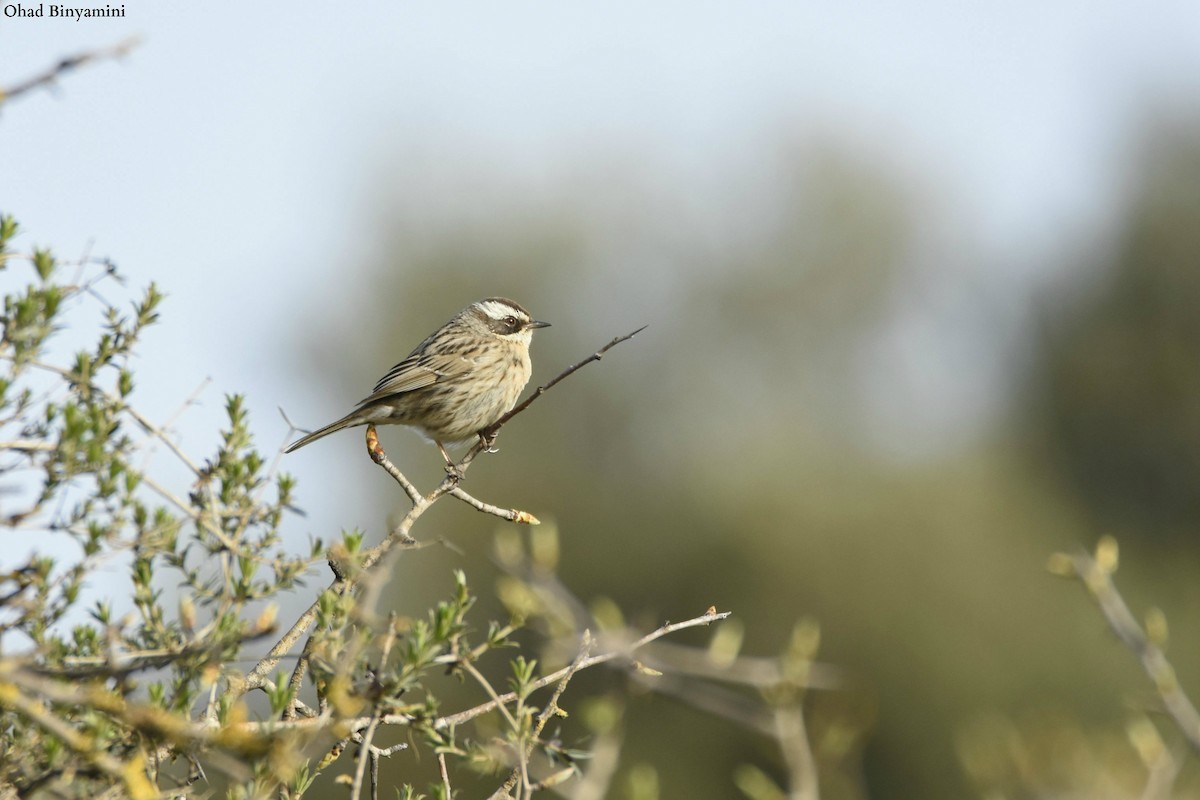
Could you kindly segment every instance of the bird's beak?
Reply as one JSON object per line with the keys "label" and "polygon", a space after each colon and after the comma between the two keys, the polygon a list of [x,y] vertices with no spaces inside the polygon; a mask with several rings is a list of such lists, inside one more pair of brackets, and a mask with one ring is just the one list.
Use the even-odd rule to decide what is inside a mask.
{"label": "bird's beak", "polygon": [[551,326],[551,323],[543,321],[538,321],[534,320],[529,323],[525,326],[528,329],[542,328]]}

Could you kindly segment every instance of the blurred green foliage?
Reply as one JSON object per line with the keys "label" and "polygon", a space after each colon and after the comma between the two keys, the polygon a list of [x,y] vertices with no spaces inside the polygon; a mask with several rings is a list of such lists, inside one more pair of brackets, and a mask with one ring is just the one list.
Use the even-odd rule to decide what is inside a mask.
{"label": "blurred green foliage", "polygon": [[1089,255],[1086,291],[1049,298],[1042,316],[1041,358],[1030,400],[1047,455],[1098,526],[1174,549],[1194,544],[1200,520],[1200,318],[1200,148],[1194,126],[1164,125],[1148,138],[1140,164],[1141,182],[1131,189],[1126,217],[1118,222],[1110,249]]}

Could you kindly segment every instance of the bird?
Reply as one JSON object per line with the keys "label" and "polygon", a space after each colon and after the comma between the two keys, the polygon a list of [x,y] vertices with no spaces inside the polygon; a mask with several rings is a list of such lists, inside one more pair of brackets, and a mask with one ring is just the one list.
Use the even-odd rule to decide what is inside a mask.
{"label": "bird", "polygon": [[296,440],[284,450],[287,454],[345,428],[367,424],[403,424],[414,428],[437,445],[449,469],[455,466],[445,446],[462,443],[490,427],[512,409],[531,376],[530,345],[533,331],[551,324],[534,319],[518,302],[502,297],[490,297],[471,303],[420,343],[377,382],[372,393],[345,416]]}

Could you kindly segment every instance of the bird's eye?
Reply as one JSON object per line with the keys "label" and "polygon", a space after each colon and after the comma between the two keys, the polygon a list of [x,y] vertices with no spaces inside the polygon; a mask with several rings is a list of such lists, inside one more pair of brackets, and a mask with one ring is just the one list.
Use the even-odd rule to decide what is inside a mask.
{"label": "bird's eye", "polygon": [[511,316],[507,316],[504,320],[505,324],[510,327],[514,327],[514,328],[518,325],[518,321],[515,317]]}

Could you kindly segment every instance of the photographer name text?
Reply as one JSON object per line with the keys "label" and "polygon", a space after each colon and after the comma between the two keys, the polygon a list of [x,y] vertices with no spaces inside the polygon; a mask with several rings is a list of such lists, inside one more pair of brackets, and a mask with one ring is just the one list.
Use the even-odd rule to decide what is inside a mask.
{"label": "photographer name text", "polygon": [[78,22],[84,19],[96,18],[125,17],[125,5],[114,6],[106,4],[102,7],[73,7],[64,5],[40,3],[36,5],[10,4],[3,6],[3,16],[7,18],[52,18],[73,19]]}

